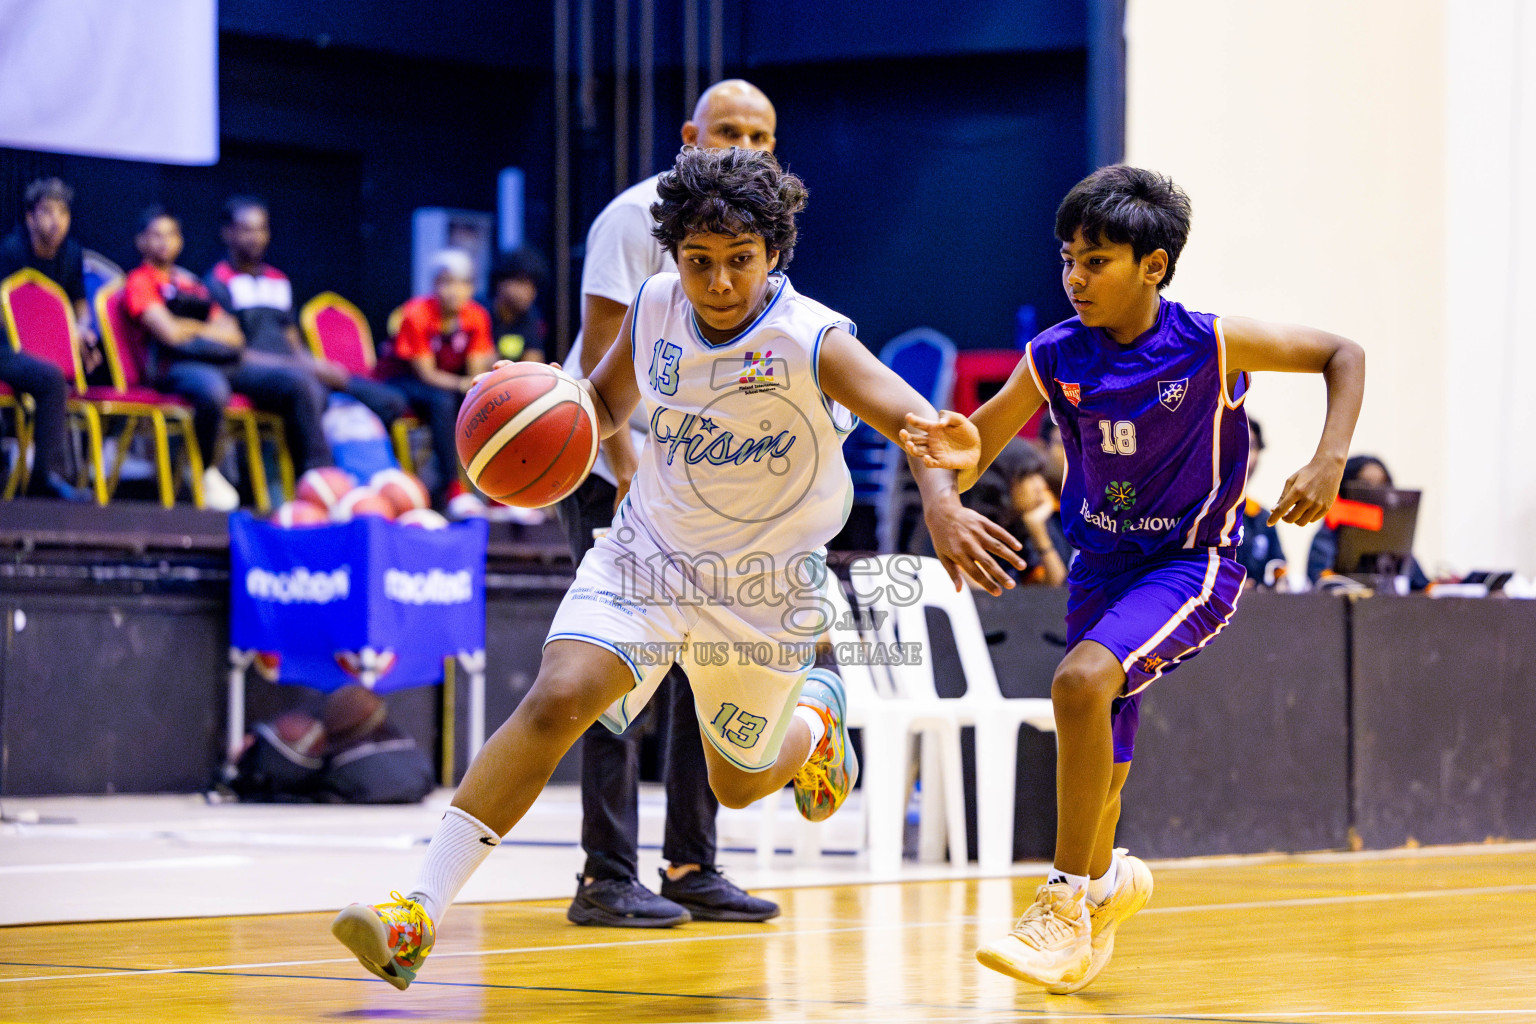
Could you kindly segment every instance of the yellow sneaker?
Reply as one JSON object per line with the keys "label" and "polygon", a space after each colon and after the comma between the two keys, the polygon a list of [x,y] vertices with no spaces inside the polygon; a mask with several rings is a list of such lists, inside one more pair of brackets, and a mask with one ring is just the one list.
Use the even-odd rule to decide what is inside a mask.
{"label": "yellow sneaker", "polygon": [[976,952],[977,960],[985,966],[1023,981],[1049,988],[1071,984],[1082,978],[1089,969],[1092,950],[1091,922],[1084,889],[1073,890],[1067,882],[1039,886],[1035,901],[1018,920],[1008,935],[984,946]]}
{"label": "yellow sneaker", "polygon": [[1146,906],[1152,894],[1153,882],[1150,870],[1141,859],[1129,855],[1125,849],[1117,848],[1112,855],[1117,864],[1117,888],[1101,904],[1089,906],[1092,931],[1092,952],[1089,968],[1082,978],[1073,983],[1047,987],[1047,991],[1056,994],[1069,994],[1086,988],[1106,966],[1112,955],[1118,926]]}
{"label": "yellow sneaker", "polygon": [[380,905],[352,904],[338,914],[331,927],[333,935],[354,954],[365,968],[402,991],[407,988],[435,943],[435,926],[419,903],[392,892],[394,902]]}
{"label": "yellow sneaker", "polygon": [[823,669],[814,669],[809,674],[802,690],[799,704],[816,710],[825,724],[825,734],[793,778],[796,804],[803,817],[813,822],[820,822],[831,816],[847,798],[857,780],[859,769],[858,759],[848,739],[845,691],[842,682],[835,674]]}

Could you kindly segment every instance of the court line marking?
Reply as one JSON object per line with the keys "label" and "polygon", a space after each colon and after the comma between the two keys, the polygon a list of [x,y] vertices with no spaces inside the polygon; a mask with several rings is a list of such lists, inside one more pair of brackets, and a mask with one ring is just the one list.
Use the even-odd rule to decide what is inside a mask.
{"label": "court line marking", "polygon": [[[833,928],[781,930],[747,930],[730,934],[669,937],[445,952],[434,954],[438,960],[658,945],[820,935],[874,931],[893,928],[909,929],[985,923],[989,919],[970,914],[930,921],[888,922]],[[1536,884],[1516,885],[1417,890],[1394,893],[1377,893],[1148,908],[1140,913],[1182,913],[1266,909],[1462,896],[1485,896],[1536,891]],[[314,966],[352,963],[355,958],[329,958],[308,960],[151,969],[131,969],[97,968],[81,965],[76,968],[94,973],[73,975],[0,978],[0,984],[192,973],[225,973],[261,968]],[[35,965],[69,970],[70,965]],[[30,966],[24,962],[9,962],[6,966]]]}
{"label": "court line marking", "polygon": [[1321,897],[1302,897],[1279,900],[1184,905],[1168,907],[1146,907],[1141,914],[1165,914],[1197,912],[1211,909],[1240,910],[1332,905],[1432,898],[1447,896],[1491,895],[1536,892],[1536,884],[1513,884],[1498,886],[1451,888],[1436,890],[1412,890],[1390,893],[1367,893]]}
{"label": "court line marking", "polygon": [[[1536,1010],[1517,1008],[1391,1011],[1307,1010],[1278,1013],[1262,1011],[1182,1012],[1124,1012],[1083,1010],[970,1007],[916,1002],[884,1004],[852,999],[813,999],[736,994],[664,992],[478,982],[430,981],[414,982],[421,986],[486,990],[517,991],[749,1002],[806,1006],[861,1008],[884,1013],[935,1009],[969,1011],[965,1017],[919,1018],[926,1021],[1012,1020],[1017,1018],[1142,1020],[1147,1021],[1201,1021],[1210,1024],[1294,1024],[1295,1017],[1308,1019],[1400,1017],[1406,1012],[1421,1016],[1442,1017],[1536,1015]],[[360,977],[273,974],[216,969],[122,972],[128,974],[182,973],[210,977],[242,977],[287,980],[307,980],[367,984],[375,979]],[[721,1022],[715,1024],[772,1024],[772,1020]]]}
{"label": "court line marking", "polygon": [[230,854],[193,857],[103,862],[94,862],[6,865],[0,867],[0,875],[109,871],[127,871],[169,868],[178,869],[246,866],[255,862],[251,857]]}

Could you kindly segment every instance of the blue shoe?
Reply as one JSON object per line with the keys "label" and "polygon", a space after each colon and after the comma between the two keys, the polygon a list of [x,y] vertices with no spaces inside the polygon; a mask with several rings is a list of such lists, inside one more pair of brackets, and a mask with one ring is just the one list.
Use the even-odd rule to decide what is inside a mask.
{"label": "blue shoe", "polygon": [[848,739],[845,689],[840,679],[833,673],[824,669],[812,669],[804,685],[798,703],[815,711],[825,723],[825,734],[793,779],[797,808],[808,821],[819,822],[831,816],[844,802],[856,783],[859,769],[857,757]]}

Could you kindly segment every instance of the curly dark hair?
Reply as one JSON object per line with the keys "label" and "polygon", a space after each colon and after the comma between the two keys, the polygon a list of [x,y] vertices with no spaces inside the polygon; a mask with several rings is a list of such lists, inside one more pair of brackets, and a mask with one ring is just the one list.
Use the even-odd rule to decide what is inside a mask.
{"label": "curly dark hair", "polygon": [[769,253],[779,253],[778,270],[790,263],[797,236],[795,215],[805,207],[808,193],[799,177],[782,169],[772,153],[740,149],[705,149],[689,146],[682,149],[673,168],[658,179],[658,202],[649,208],[656,224],[652,234],[675,258],[680,245],[689,234],[712,233],[728,235],[749,234],[761,236]]}
{"label": "curly dark hair", "polygon": [[1138,261],[1161,247],[1167,254],[1167,268],[1158,289],[1168,286],[1174,275],[1176,263],[1189,235],[1192,206],[1188,195],[1167,176],[1154,171],[1121,164],[1102,167],[1078,183],[1061,202],[1056,215],[1055,234],[1059,241],[1071,242],[1079,228],[1086,239],[1096,243],[1108,242],[1131,245],[1134,258]]}

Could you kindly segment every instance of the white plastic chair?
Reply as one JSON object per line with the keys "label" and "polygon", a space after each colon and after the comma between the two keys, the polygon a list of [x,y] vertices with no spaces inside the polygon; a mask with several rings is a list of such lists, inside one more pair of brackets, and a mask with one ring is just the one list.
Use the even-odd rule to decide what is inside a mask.
{"label": "white plastic chair", "polygon": [[[1050,698],[1007,698],[1001,693],[974,600],[968,589],[957,591],[939,560],[908,555],[887,555],[854,563],[855,580],[866,579],[878,587],[872,607],[891,613],[880,622],[877,635],[883,642],[921,643],[924,656],[915,662],[889,665],[894,693],[909,700],[937,700],[950,709],[962,723],[975,726],[979,868],[986,871],[1004,870],[1011,864],[1019,726],[1026,724],[1045,733],[1056,731]],[[963,697],[938,697],[925,609],[932,607],[947,614],[967,687]]]}
{"label": "white plastic chair", "polygon": [[[907,794],[907,741],[914,731],[934,738],[936,770],[926,776],[925,793],[942,794],[952,861],[963,866],[967,860],[958,719],[937,701],[917,701],[890,696],[890,683],[859,657],[838,657],[839,671],[847,694],[849,726],[861,729],[861,781],[865,818],[865,841],[872,873],[893,877],[900,870]],[[853,653],[870,640],[860,629],[839,581],[830,575],[827,596],[833,618],[827,637],[835,652]],[[760,864],[769,864],[774,852],[777,813],[783,790],[762,800],[757,856]],[[800,824],[795,843],[797,860],[819,850],[820,828],[795,817]],[[923,812],[926,816],[939,807],[937,798],[927,798]]]}

